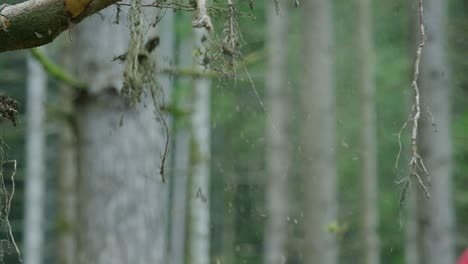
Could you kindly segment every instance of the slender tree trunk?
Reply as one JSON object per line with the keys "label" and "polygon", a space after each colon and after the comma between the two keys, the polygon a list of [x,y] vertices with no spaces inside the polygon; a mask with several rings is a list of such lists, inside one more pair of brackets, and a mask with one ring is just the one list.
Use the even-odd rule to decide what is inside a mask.
{"label": "slender tree trunk", "polygon": [[408,199],[407,203],[408,205],[406,209],[406,216],[401,219],[404,222],[400,223],[405,226],[405,258],[407,264],[420,264],[419,255],[418,236],[419,232],[418,219],[418,207],[417,194],[419,186],[413,184],[409,190],[410,194],[407,198]]}
{"label": "slender tree trunk", "polygon": [[[211,84],[210,80],[203,78],[194,79],[191,125],[192,136],[191,143],[191,182],[189,202],[190,202],[190,233],[189,260],[191,264],[204,264],[210,262],[210,205],[209,201],[210,161],[210,88]],[[205,49],[203,40],[206,33],[204,29],[194,29],[195,35],[195,42],[196,48],[204,53]],[[201,60],[196,62],[196,66],[197,70],[203,71],[206,67],[199,65]]]}
{"label": "slender tree trunk", "polygon": [[[89,18],[72,30],[73,60],[77,77],[91,84],[88,91],[76,100],[76,122],[78,145],[78,170],[79,174],[78,189],[79,204],[78,209],[78,263],[126,263],[166,263],[167,197],[167,186],[162,183],[159,174],[160,158],[164,148],[164,135],[162,125],[154,116],[154,106],[151,100],[143,99],[143,103],[130,107],[128,100],[119,95],[122,79],[122,65],[112,62],[112,58],[124,53],[127,49],[129,33],[123,22],[117,25],[106,19],[103,22],[99,16]],[[112,17],[114,10],[109,9],[102,12],[105,17]],[[120,18],[127,17],[124,11]]]}
{"label": "slender tree trunk", "polygon": [[[176,115],[174,119],[174,140],[173,169],[171,184],[172,184],[171,203],[171,256],[171,264],[185,263],[186,233],[187,197],[188,180],[189,170],[190,146],[190,133],[187,115]],[[190,92],[190,78],[186,77],[182,77],[177,79],[176,91],[173,100],[176,108],[189,111],[190,106],[189,96]],[[178,66],[182,68],[189,68],[192,64],[192,41],[183,38],[179,41],[178,58]]]}
{"label": "slender tree trunk", "polygon": [[305,233],[305,262],[311,264],[332,264],[337,263],[337,254],[338,250],[335,234],[330,227],[337,224],[337,189],[335,137],[336,117],[332,51],[333,47],[333,31],[331,2],[327,0],[311,0],[303,2],[303,10],[305,14],[303,20],[303,33],[304,41],[303,64],[304,69],[302,95],[301,94],[303,108],[305,112],[303,143],[305,159],[304,165],[307,189],[305,207],[306,220]]}
{"label": "slender tree trunk", "polygon": [[172,187],[171,226],[171,263],[174,264],[185,263],[186,220],[187,200],[187,184],[189,168],[188,169],[189,161],[190,139],[189,131],[180,128],[176,128],[174,154],[174,163],[175,163],[173,175],[173,179],[171,181]]}
{"label": "slender tree trunk", "polygon": [[[266,79],[268,102],[267,127],[266,135],[267,139],[266,152],[266,161],[268,173],[267,194],[266,200],[268,211],[268,218],[265,233],[265,253],[264,264],[280,264],[286,262],[287,254],[286,246],[288,229],[287,227],[288,207],[288,181],[289,171],[291,164],[290,158],[291,154],[288,126],[289,112],[289,102],[290,98],[287,78],[288,74],[288,6],[288,2],[284,0],[279,0],[276,7],[274,1],[269,2],[267,12],[268,38],[267,42],[268,46],[268,54],[269,66]],[[278,7],[279,12],[275,11]]]}
{"label": "slender tree trunk", "polygon": [[[77,161],[77,147],[76,136],[73,124],[70,120],[65,120],[61,128],[59,156],[58,191],[57,197],[58,207],[58,217],[57,221],[58,225],[57,236],[58,248],[57,253],[58,263],[63,264],[71,264],[76,263],[76,239],[75,235],[77,218]],[[64,105],[71,105],[72,92],[68,90],[63,92],[62,95]]]}
{"label": "slender tree trunk", "polygon": [[27,133],[26,137],[27,144],[26,155],[26,181],[25,218],[24,257],[25,263],[32,264],[41,264],[43,261],[45,223],[43,218],[44,214],[45,200],[45,181],[44,168],[46,152],[44,147],[45,139],[45,113],[44,104],[46,99],[47,75],[40,64],[28,55],[27,62],[28,69],[27,90]]}
{"label": "slender tree trunk", "polygon": [[222,230],[222,257],[221,259],[222,263],[231,264],[237,263],[235,251],[233,250],[236,246],[236,222],[235,218],[237,213],[234,207],[235,203],[234,201],[236,196],[238,183],[237,182],[238,177],[236,173],[232,171],[225,175],[223,185],[224,189],[223,194],[224,201]]}
{"label": "slender tree trunk", "polygon": [[358,56],[358,85],[360,89],[361,101],[361,168],[362,172],[361,185],[362,198],[363,258],[363,263],[368,264],[380,264],[380,259],[379,238],[377,233],[378,227],[378,189],[377,154],[376,121],[374,102],[374,97],[375,89],[374,84],[372,31],[371,6],[370,0],[358,0],[357,28]]}
{"label": "slender tree trunk", "polygon": [[[78,200],[77,193],[77,185],[78,169],[76,128],[73,116],[71,115],[75,112],[74,105],[75,92],[65,85],[60,85],[61,106],[65,114],[61,120],[60,127],[60,131],[58,163],[58,180],[57,187],[58,189],[56,198],[57,208],[57,263],[62,264],[72,264],[76,263],[76,253],[77,245],[76,241],[77,221],[77,204]],[[66,45],[61,51],[61,64],[68,68],[72,66],[70,46]],[[68,41],[68,37],[59,39],[62,42]]]}
{"label": "slender tree trunk", "polygon": [[[451,124],[451,110],[450,97],[451,85],[449,79],[450,72],[447,61],[446,48],[447,34],[447,1],[427,0],[425,4],[425,16],[427,38],[423,54],[421,69],[421,100],[423,104],[420,131],[420,153],[430,174],[431,188],[431,200],[420,199],[421,209],[426,209],[420,217],[420,225],[428,228],[421,230],[425,233],[420,237],[425,240],[419,242],[426,247],[421,253],[421,263],[436,264],[444,264],[455,263],[454,248],[454,214],[452,194],[452,176],[453,172],[452,159]],[[430,111],[437,127],[432,126],[431,115],[426,111]]]}
{"label": "slender tree trunk", "polygon": [[[173,66],[175,59],[175,27],[174,22],[175,12],[165,12],[155,29],[151,30],[147,33],[147,37],[160,36],[160,44],[156,52],[157,66],[160,69],[168,69]],[[167,74],[160,74],[157,78],[159,85],[163,92],[162,95],[161,104],[170,104],[172,97],[172,93],[174,86],[174,77]],[[168,253],[170,249],[170,231],[169,229],[171,224],[168,220],[166,225],[167,235],[166,249]],[[164,173],[172,176],[171,167],[169,165],[172,161],[172,157],[169,155],[165,165],[169,169]],[[167,203],[168,209],[170,203],[169,198],[172,178],[166,179],[169,183],[167,187]],[[151,18],[161,15],[162,11],[155,9],[146,10],[152,14]],[[172,127],[172,119],[167,117],[166,122],[167,127]],[[172,134],[167,135],[171,140]],[[169,261],[170,254],[169,252],[167,260]],[[170,217],[168,213],[167,217],[167,221]]]}
{"label": "slender tree trunk", "polygon": [[[59,152],[58,159],[57,194],[56,198],[57,210],[57,263],[62,264],[72,264],[76,263],[76,249],[77,245],[76,240],[77,206],[77,182],[78,170],[76,128],[74,121],[71,115],[74,113],[74,99],[75,95],[74,91],[65,85],[60,85],[61,106],[65,114],[61,120],[60,127],[60,134],[58,152]],[[61,56],[61,64],[68,68],[72,65],[70,53],[70,47],[67,46],[60,50]],[[66,40],[62,37],[61,42]]]}

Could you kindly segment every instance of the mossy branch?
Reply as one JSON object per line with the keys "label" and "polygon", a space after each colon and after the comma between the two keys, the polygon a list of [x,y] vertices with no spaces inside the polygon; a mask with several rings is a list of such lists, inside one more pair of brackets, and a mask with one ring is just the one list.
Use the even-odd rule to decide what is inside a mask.
{"label": "mossy branch", "polygon": [[[168,68],[160,70],[160,73],[172,75],[185,77],[202,78],[213,78],[222,77],[222,73],[213,70],[209,70],[201,71],[194,68]],[[263,60],[265,57],[265,51],[255,51],[246,56],[245,56],[243,65],[236,65],[235,71],[239,69],[245,65],[251,65]]]}
{"label": "mossy branch", "polygon": [[215,78],[219,76],[220,75],[216,72],[211,70],[204,71],[200,71],[193,68],[168,68],[160,70],[160,73],[179,76],[193,77],[196,78]]}
{"label": "mossy branch", "polygon": [[85,89],[88,87],[85,83],[78,80],[65,70],[61,67],[55,63],[42,52],[35,48],[30,49],[32,55],[43,67],[46,72],[50,75],[56,79],[61,81],[70,86],[77,89]]}

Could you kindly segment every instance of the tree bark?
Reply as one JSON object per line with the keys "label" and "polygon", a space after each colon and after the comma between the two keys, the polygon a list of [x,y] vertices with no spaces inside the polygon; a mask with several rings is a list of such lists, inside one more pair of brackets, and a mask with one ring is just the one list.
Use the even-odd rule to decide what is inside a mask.
{"label": "tree bark", "polygon": [[357,26],[358,60],[358,87],[360,88],[361,106],[360,112],[361,118],[361,161],[362,223],[363,253],[363,263],[368,264],[380,264],[380,259],[379,238],[377,233],[379,220],[378,215],[378,182],[377,159],[376,120],[374,102],[375,87],[374,85],[373,56],[371,6],[370,0],[357,0]]}
{"label": "tree bark", "polygon": [[44,105],[46,97],[47,75],[40,64],[28,55],[27,62],[28,69],[27,96],[27,123],[26,180],[25,216],[24,259],[26,263],[33,264],[41,264],[43,259],[45,223],[43,218],[45,206],[45,180],[44,169],[46,152],[44,147],[45,139],[45,112]]}
{"label": "tree bark", "polygon": [[0,7],[0,53],[7,51],[34,47],[43,45],[48,43],[55,39],[61,32],[80,22],[85,18],[117,2],[118,0],[30,0],[14,5],[9,5]]}
{"label": "tree bark", "polygon": [[288,179],[291,162],[290,158],[291,154],[289,135],[289,105],[290,95],[287,78],[288,74],[288,9],[287,1],[283,0],[279,0],[277,7],[272,0],[268,5],[267,12],[268,38],[267,42],[268,48],[268,58],[269,62],[266,80],[267,88],[268,108],[266,134],[267,139],[266,152],[266,163],[268,172],[267,193],[266,201],[268,210],[268,218],[265,233],[265,253],[264,264],[280,264],[286,262],[287,254],[286,246],[288,229],[287,230],[288,204]]}
{"label": "tree bark", "polygon": [[[155,119],[153,102],[144,98],[142,103],[131,107],[128,101],[119,94],[122,82],[122,65],[111,61],[114,57],[122,54],[126,51],[129,34],[124,24],[117,25],[107,20],[103,21],[98,17],[92,17],[76,27],[72,33],[74,72],[78,78],[90,84],[87,94],[81,95],[76,102],[76,122],[78,145],[78,169],[79,173],[78,190],[79,203],[78,208],[78,263],[166,263],[166,253],[167,249],[166,236],[168,211],[167,204],[167,186],[162,183],[159,176],[160,158],[164,149],[164,135],[161,122]],[[102,15],[111,16],[113,10],[105,10]],[[128,16],[124,11],[121,18]]]}
{"label": "tree bark", "polygon": [[333,47],[333,28],[331,2],[327,0],[311,0],[302,2],[305,15],[302,22],[304,42],[303,63],[304,72],[302,92],[301,96],[303,109],[305,113],[303,128],[303,144],[305,160],[304,168],[305,172],[306,199],[305,214],[306,219],[305,234],[305,263],[311,263],[332,264],[337,263],[337,249],[336,235],[333,231],[337,225],[337,192],[335,128],[336,117],[332,51]]}
{"label": "tree bark", "polygon": [[[455,263],[454,246],[454,214],[452,194],[452,177],[453,173],[451,131],[451,108],[450,99],[451,84],[449,80],[450,70],[448,66],[446,49],[448,5],[445,1],[427,0],[424,7],[427,38],[422,59],[420,80],[421,94],[421,101],[428,107],[423,107],[420,129],[420,143],[421,155],[430,174],[431,188],[431,199],[419,199],[422,214],[420,215],[421,237],[420,245],[424,247],[420,255],[420,263],[437,264],[444,264]],[[436,128],[432,124],[432,116],[435,122]]]}

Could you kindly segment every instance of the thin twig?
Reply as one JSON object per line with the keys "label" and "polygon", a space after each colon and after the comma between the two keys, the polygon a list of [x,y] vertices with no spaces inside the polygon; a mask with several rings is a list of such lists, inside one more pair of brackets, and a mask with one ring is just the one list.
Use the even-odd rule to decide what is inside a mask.
{"label": "thin twig", "polygon": [[[18,256],[18,260],[22,263],[21,254],[19,248],[15,240],[12,232],[12,228],[9,219],[9,215],[10,213],[12,200],[15,192],[15,182],[14,178],[17,170],[17,164],[16,160],[9,160],[11,161],[6,161],[3,163],[13,163],[13,171],[10,178],[11,180],[12,187],[11,188],[11,192],[9,196],[7,196],[7,201],[5,209],[5,214],[6,212],[5,219],[6,225],[8,229],[8,234],[15,249]],[[6,188],[5,190],[5,196],[6,194]]]}
{"label": "thin twig", "polygon": [[[169,133],[169,127],[165,118],[161,110],[156,98],[155,90],[153,87],[151,90],[150,88],[151,95],[155,109],[155,115],[156,113],[158,119],[160,119],[163,125],[163,127],[165,135],[165,144],[162,156],[161,155],[160,175],[163,183],[166,183],[165,172],[165,165],[168,155],[170,138]],[[161,89],[162,94],[163,92],[162,87]],[[164,94],[163,94],[163,98],[164,98]]]}
{"label": "thin twig", "polygon": [[244,67],[245,71],[246,74],[251,84],[251,86],[255,94],[257,100],[261,106],[262,108],[265,113],[267,112],[267,109],[262,100],[256,88],[252,78],[242,58],[241,61]]}
{"label": "thin twig", "polygon": [[435,132],[439,131],[437,130],[437,126],[435,122],[435,120],[431,111],[430,110],[429,106],[426,105],[426,111],[430,118],[431,118],[431,122],[433,129],[434,127],[434,132]]}
{"label": "thin twig", "polygon": [[396,135],[398,139],[398,142],[399,148],[395,163],[395,168],[398,168],[398,165],[402,150],[402,147],[401,136],[406,127],[411,120],[411,117],[409,117],[408,120],[406,120],[402,127],[400,129],[399,133],[397,134]]}
{"label": "thin twig", "polygon": [[[411,85],[414,95],[413,100],[414,100],[409,119],[403,125],[398,135],[399,145],[399,150],[395,166],[398,167],[398,159],[400,158],[401,148],[401,133],[407,127],[408,122],[412,122],[411,137],[411,158],[409,163],[410,171],[409,176],[408,176],[400,182],[404,184],[400,198],[400,206],[402,206],[407,195],[408,187],[413,177],[415,177],[419,185],[422,189],[429,200],[430,194],[428,189],[421,177],[419,173],[421,171],[427,176],[427,180],[429,183],[429,173],[425,165],[423,160],[418,151],[418,134],[419,120],[421,115],[420,92],[418,84],[419,80],[421,58],[426,36],[425,34],[424,17],[424,11],[423,0],[418,0],[419,7],[418,11],[420,35],[419,43],[416,52],[416,57],[414,63],[414,71]],[[432,114],[430,114],[431,118]]]}

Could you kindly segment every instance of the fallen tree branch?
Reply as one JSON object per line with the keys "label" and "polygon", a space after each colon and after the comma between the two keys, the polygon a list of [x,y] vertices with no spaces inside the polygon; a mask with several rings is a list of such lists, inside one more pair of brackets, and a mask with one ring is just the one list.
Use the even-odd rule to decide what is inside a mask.
{"label": "fallen tree branch", "polygon": [[119,1],[117,0],[30,0],[14,5],[1,5],[0,10],[0,52],[29,48],[40,46],[48,43],[55,39],[58,35],[67,29],[72,25],[80,22],[85,18]]}

